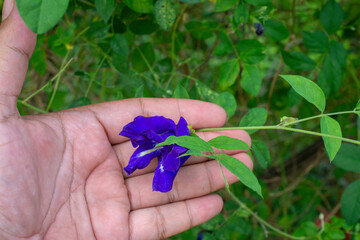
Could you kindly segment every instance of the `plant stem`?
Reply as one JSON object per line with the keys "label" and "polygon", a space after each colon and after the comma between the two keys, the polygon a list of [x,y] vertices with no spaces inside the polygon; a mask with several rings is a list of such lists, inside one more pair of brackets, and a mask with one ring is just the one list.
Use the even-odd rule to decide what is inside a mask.
{"label": "plant stem", "polygon": [[278,229],[270,224],[266,221],[260,217],[249,208],[240,200],[227,188],[226,189],[227,191],[234,201],[242,208],[246,211],[259,222],[268,228],[280,235],[291,239],[302,240],[308,239],[305,237],[296,237],[289,234]]}
{"label": "plant stem", "polygon": [[[56,94],[59,86],[60,80],[60,78],[62,74],[61,70],[58,72],[61,74],[57,74],[57,76],[55,82],[55,86],[51,96],[48,104],[46,110],[46,112],[49,112],[50,109],[54,100]],[[60,69],[63,69],[65,65],[65,63],[67,60],[69,56],[70,51],[68,51],[61,65]]]}
{"label": "plant stem", "polygon": [[358,141],[351,139],[336,136],[327,134],[309,131],[300,129],[296,129],[282,126],[278,126],[275,125],[271,126],[264,126],[244,127],[234,127],[214,128],[207,128],[195,130],[198,132],[213,131],[235,130],[283,130],[288,131],[297,132],[305,134],[317,136],[326,137],[342,140],[342,141],[360,145],[360,141]]}
{"label": "plant stem", "polygon": [[94,73],[90,79],[90,82],[84,96],[87,97],[91,88],[92,84],[95,79],[95,78],[101,67],[106,58],[106,56],[104,56],[97,67]]}
{"label": "plant stem", "polygon": [[18,99],[17,102],[18,103],[23,105],[31,109],[41,113],[47,113],[46,111],[38,108],[23,101]]}
{"label": "plant stem", "polygon": [[43,90],[51,83],[59,77],[67,68],[73,60],[73,58],[71,58],[59,71],[52,79],[39,89],[33,93],[28,97],[26,99],[22,100],[22,103],[24,103],[28,101],[33,97]]}
{"label": "plant stem", "polygon": [[302,119],[287,123],[280,125],[280,124],[277,126],[287,126],[295,124],[306,121],[318,118],[325,116],[329,116],[345,114],[350,114],[355,113],[355,114],[359,112],[360,112],[360,111],[357,111],[353,110],[351,111],[347,111],[337,112],[325,114],[321,114],[314,116]]}
{"label": "plant stem", "polygon": [[149,70],[153,76],[154,79],[157,85],[162,88],[162,86],[159,80],[159,77],[158,76],[154,71],[152,67],[145,56],[140,48],[136,46],[137,47],[135,47],[141,56],[146,65],[149,69]]}
{"label": "plant stem", "polygon": [[180,13],[175,22],[172,30],[171,41],[171,55],[172,65],[175,70],[175,47],[176,31],[178,27],[180,21],[183,16],[184,13],[187,8],[187,6],[189,5],[185,4]]}

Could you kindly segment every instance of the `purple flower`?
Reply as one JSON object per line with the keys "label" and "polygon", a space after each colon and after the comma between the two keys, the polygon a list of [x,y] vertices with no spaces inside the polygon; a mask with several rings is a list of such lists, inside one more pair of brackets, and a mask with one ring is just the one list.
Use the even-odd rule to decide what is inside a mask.
{"label": "purple flower", "polygon": [[158,157],[158,165],[155,171],[153,182],[153,191],[167,192],[171,190],[176,175],[180,168],[189,157],[190,156],[178,157],[184,153],[189,149],[174,144],[165,146],[155,149],[156,144],[163,142],[170,136],[182,136],[186,135],[191,136],[185,119],[181,116],[177,126],[173,120],[160,116],[147,117],[139,116],[134,119],[134,121],[127,124],[120,133],[120,135],[130,138],[133,147],[138,147],[130,158],[128,165],[124,168],[125,172],[129,175],[137,169],[142,169],[149,165],[150,162],[153,158]]}
{"label": "purple flower", "polygon": [[263,34],[264,30],[264,28],[262,24],[257,22],[254,24],[254,25],[256,29],[256,34],[259,36]]}

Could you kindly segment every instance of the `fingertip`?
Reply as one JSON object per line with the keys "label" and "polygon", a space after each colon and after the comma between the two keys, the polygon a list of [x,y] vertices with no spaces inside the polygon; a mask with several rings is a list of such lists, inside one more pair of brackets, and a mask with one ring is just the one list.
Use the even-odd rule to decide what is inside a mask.
{"label": "fingertip", "polygon": [[217,194],[212,194],[202,197],[200,197],[201,200],[196,207],[196,212],[198,215],[198,219],[202,219],[201,223],[198,224],[200,224],[209,220],[214,217],[221,212],[221,211],[223,207],[223,199]]}
{"label": "fingertip", "polygon": [[212,195],[208,195],[213,198],[214,205],[215,210],[218,210],[214,212],[215,214],[214,216],[220,213],[223,208],[224,203],[222,197],[220,195],[216,194],[210,194]]}

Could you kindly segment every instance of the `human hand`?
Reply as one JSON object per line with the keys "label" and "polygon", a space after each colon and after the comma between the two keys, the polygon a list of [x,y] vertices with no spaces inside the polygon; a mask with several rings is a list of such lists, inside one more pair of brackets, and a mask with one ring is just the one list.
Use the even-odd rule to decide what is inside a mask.
{"label": "human hand", "polygon": [[[213,104],[190,100],[166,99],[132,99],[92,105],[54,113],[21,117],[18,112],[16,103],[27,71],[28,62],[35,45],[36,37],[25,25],[20,17],[13,0],[5,0],[2,18],[7,17],[0,26],[0,204],[0,239],[155,239],[164,238],[186,230],[211,218],[220,212],[223,204],[221,199],[217,194],[206,195],[225,186],[217,161],[200,158],[190,158],[180,170],[175,180],[173,189],[168,193],[153,192],[151,183],[156,163],[156,159],[145,169],[134,172],[131,176],[127,176],[123,170],[134,150],[127,139],[118,135],[123,126],[139,115],[149,116],[160,115],[177,120],[182,115],[193,128],[221,127],[227,119],[224,110]],[[221,135],[239,138],[250,144],[250,138],[246,132],[240,131],[198,133],[205,140]],[[233,151],[230,153],[252,169],[252,162],[246,153]],[[225,174],[229,183],[236,182],[236,177],[225,170]]]}

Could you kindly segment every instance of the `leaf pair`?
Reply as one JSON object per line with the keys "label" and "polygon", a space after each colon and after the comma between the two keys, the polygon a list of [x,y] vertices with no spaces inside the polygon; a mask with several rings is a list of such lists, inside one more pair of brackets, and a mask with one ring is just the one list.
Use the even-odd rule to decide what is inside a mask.
{"label": "leaf pair", "polygon": [[[249,146],[244,142],[238,139],[232,138],[225,136],[220,136],[210,140],[207,142],[196,136],[182,136],[180,137],[170,136],[163,142],[156,145],[156,147],[159,147],[172,144],[176,144],[189,149],[186,155],[202,156],[218,160],[221,164],[225,166],[228,170],[238,177],[241,182],[261,196],[261,187],[256,177],[250,169],[240,161],[233,157],[229,156],[225,154],[219,154],[215,155],[213,147],[220,149],[227,150],[248,150]],[[211,155],[207,155],[201,152],[207,152]]]}
{"label": "leaf pair", "polygon": [[[319,86],[312,81],[308,79],[301,76],[293,75],[281,75],[282,78],[286,80],[297,93],[306,99],[306,100],[314,105],[323,113],[325,109],[326,104],[326,100],[325,95]],[[338,122],[332,118],[328,116],[323,116],[321,119],[321,132],[324,134],[334,136],[340,138],[342,137],[341,128]],[[339,139],[323,136],[323,140],[325,145],[325,148],[328,154],[331,162],[333,160],[341,146],[341,139]]]}

